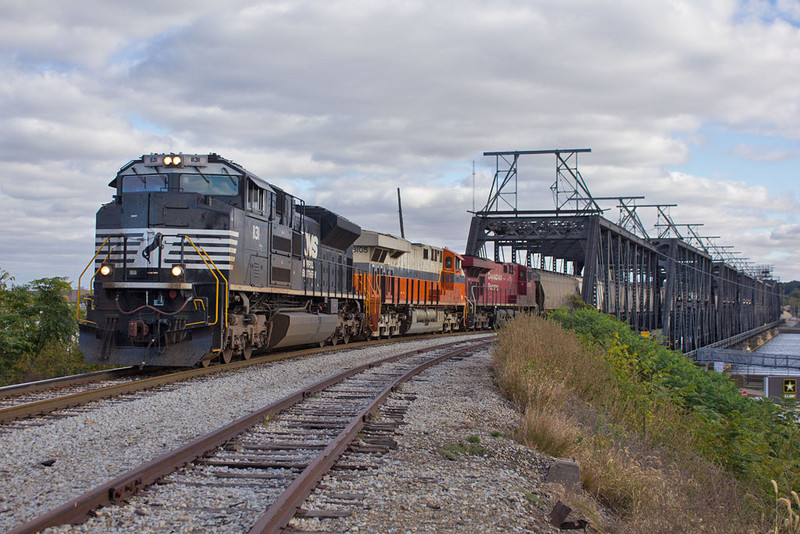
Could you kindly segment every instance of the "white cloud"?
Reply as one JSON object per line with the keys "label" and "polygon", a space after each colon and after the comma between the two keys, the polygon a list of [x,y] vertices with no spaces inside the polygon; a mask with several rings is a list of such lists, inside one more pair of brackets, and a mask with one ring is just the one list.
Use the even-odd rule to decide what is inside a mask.
{"label": "white cloud", "polygon": [[[580,156],[581,171],[595,195],[647,195],[646,202],[679,202],[674,212],[690,222],[702,222],[753,257],[770,258],[770,247],[791,247],[788,240],[776,238],[797,225],[797,202],[759,185],[756,177],[729,175],[727,180],[668,171],[691,160],[691,146],[706,123],[790,141],[800,139],[800,35],[797,6],[791,2],[590,1],[410,2],[322,1],[260,2],[253,0],[114,3],[86,0],[63,4],[33,0],[11,0],[0,5],[0,199],[9,216],[0,221],[0,266],[21,279],[48,275],[53,263],[32,253],[44,243],[64,255],[63,268],[82,269],[73,254],[82,238],[90,250],[93,212],[111,196],[105,185],[120,165],[146,152],[217,152],[312,202],[332,207],[366,228],[397,232],[396,186],[403,189],[407,235],[463,249],[472,201],[471,160],[479,162],[476,206],[483,206],[494,168],[482,151],[592,147],[592,154]],[[520,207],[548,208],[553,206],[549,186],[554,177],[552,158],[521,162]],[[733,155],[761,161],[789,161],[790,151],[739,146]],[[798,251],[775,262],[778,275],[800,279]],[[463,181],[436,180],[463,167]],[[66,241],[51,229],[70,227]]]}
{"label": "white cloud", "polygon": [[774,162],[791,160],[800,158],[800,151],[773,150],[740,143],[735,146],[731,152],[734,155],[748,160],[766,162]]}

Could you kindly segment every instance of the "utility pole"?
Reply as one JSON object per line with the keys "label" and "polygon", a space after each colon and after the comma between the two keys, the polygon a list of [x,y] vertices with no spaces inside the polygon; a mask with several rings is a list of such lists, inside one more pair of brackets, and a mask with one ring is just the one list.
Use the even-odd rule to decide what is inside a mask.
{"label": "utility pole", "polygon": [[399,220],[400,226],[401,238],[405,238],[404,232],[403,221],[402,207],[401,202],[400,188],[399,187],[397,188],[398,206]]}

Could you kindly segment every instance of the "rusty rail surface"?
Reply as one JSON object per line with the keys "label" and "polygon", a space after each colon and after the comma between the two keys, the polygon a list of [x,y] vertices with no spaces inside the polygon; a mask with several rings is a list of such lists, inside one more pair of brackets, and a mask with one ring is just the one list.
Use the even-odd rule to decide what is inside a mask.
{"label": "rusty rail surface", "polygon": [[[38,532],[49,527],[65,524],[80,524],[91,518],[94,510],[114,504],[151,485],[170,473],[199,458],[261,422],[312,395],[365,370],[418,354],[447,348],[470,341],[461,340],[398,354],[358,366],[317,382],[282,399],[240,418],[185,445],[141,465],[104,484],[96,487],[41,516],[11,530],[9,534],[26,534]],[[286,496],[282,495],[256,523],[250,532],[278,532],[291,520],[297,508],[311,491],[316,483],[335,462],[361,428],[372,410],[379,404],[401,383],[430,366],[462,353],[480,348],[492,343],[492,338],[456,350],[426,362],[397,379],[378,396],[372,405],[359,414],[347,428],[299,476],[287,489]]]}

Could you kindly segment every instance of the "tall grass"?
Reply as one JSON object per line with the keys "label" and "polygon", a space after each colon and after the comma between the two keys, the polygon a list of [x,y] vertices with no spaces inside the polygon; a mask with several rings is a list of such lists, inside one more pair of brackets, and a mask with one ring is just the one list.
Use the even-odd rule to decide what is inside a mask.
{"label": "tall grass", "polygon": [[555,456],[576,458],[580,461],[583,487],[620,519],[619,531],[677,532],[701,529],[707,532],[749,532],[761,526],[775,503],[769,487],[770,478],[780,478],[786,486],[795,483],[800,456],[797,443],[790,438],[792,428],[771,403],[756,403],[742,397],[728,378],[697,369],[681,355],[637,335],[625,325],[590,308],[571,311],[561,310],[547,319],[535,316],[520,317],[501,330],[494,360],[497,383],[524,414],[523,439],[533,447]]}

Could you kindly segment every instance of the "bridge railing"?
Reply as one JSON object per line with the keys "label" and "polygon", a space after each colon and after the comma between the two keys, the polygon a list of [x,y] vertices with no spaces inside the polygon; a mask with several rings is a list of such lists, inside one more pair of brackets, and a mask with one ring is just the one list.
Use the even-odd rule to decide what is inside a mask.
{"label": "bridge railing", "polygon": [[[708,354],[707,350],[714,349],[725,349],[728,347],[736,345],[781,325],[784,321],[781,319],[747,331],[725,339],[712,343],[706,346],[686,353],[686,356],[697,361],[716,361],[714,360],[700,360],[700,351],[704,351],[703,354]],[[743,351],[731,351],[739,353]]]}
{"label": "bridge railing", "polygon": [[772,368],[795,368],[800,369],[800,356],[781,354],[772,354],[757,352],[751,352],[727,349],[703,347],[697,350],[696,362],[720,362],[728,364],[747,366],[754,366]]}

